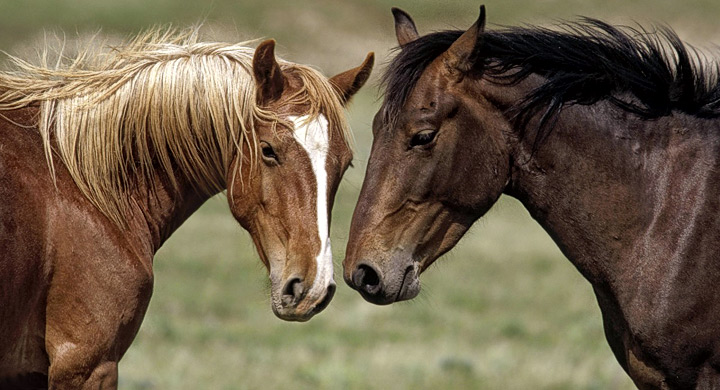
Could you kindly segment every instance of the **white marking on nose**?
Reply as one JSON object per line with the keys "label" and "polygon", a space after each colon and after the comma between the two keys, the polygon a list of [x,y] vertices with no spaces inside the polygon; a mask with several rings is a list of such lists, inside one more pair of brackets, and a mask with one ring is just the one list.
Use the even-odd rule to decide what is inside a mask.
{"label": "white marking on nose", "polygon": [[317,201],[316,205],[318,233],[321,245],[321,249],[316,258],[317,267],[314,282],[308,294],[310,301],[323,298],[328,286],[333,283],[333,264],[328,222],[327,185],[326,159],[329,145],[328,122],[324,115],[319,115],[310,122],[308,115],[300,117],[292,116],[288,117],[295,125],[295,137],[298,142],[308,153],[317,184]]}

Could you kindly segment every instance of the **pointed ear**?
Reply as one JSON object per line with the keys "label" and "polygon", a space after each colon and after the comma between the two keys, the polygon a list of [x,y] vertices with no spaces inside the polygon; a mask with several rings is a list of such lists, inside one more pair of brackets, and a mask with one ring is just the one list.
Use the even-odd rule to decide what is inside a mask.
{"label": "pointed ear", "polygon": [[363,86],[370,76],[374,62],[374,53],[370,52],[362,64],[358,67],[348,70],[330,78],[330,82],[339,94],[344,106],[356,92]]}
{"label": "pointed ear", "polygon": [[464,33],[459,37],[443,55],[442,59],[447,69],[449,75],[455,78],[458,82],[468,73],[472,70],[479,57],[479,53],[483,43],[483,34],[485,26],[485,8],[483,4],[480,8],[480,14],[478,20]]}
{"label": "pointed ear", "polygon": [[401,47],[417,39],[419,35],[413,20],[406,12],[398,8],[393,7],[392,11],[394,18],[396,35],[398,43]]}
{"label": "pointed ear", "polygon": [[285,80],[279,65],[276,61],[274,51],[275,45],[275,41],[271,39],[263,42],[256,48],[253,59],[253,72],[255,81],[257,86],[256,93],[256,98],[259,106],[265,106],[281,97],[283,91]]}

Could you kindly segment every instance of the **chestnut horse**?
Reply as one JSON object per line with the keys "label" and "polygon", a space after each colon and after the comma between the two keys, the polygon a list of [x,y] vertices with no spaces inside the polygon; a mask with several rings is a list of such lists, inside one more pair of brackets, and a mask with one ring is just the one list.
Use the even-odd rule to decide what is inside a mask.
{"label": "chestnut horse", "polygon": [[226,189],[231,212],[250,234],[270,275],[272,310],[284,320],[305,321],[328,306],[335,290],[329,235],[329,216],[338,184],[352,157],[350,135],[342,106],[367,81],[373,62],[372,52],[362,65],[328,79],[309,67],[275,59],[273,40],[265,41],[254,50],[240,45],[197,42],[196,35],[150,33],[107,54],[83,54],[70,65],[51,69],[30,65],[15,58],[18,70],[0,74],[0,341],[0,388],[48,387],[54,389],[102,389],[117,388],[117,364],[134,339],[149,303],[153,281],[152,258],[164,241],[208,198]]}
{"label": "chestnut horse", "polygon": [[448,31],[419,36],[410,16],[394,9],[396,34],[401,48],[385,73],[386,98],[373,123],[374,140],[365,179],[353,218],[344,266],[344,279],[369,302],[386,304],[415,297],[420,289],[419,274],[457,243],[470,226],[490,208],[502,193],[518,198],[593,287],[602,312],[606,337],[617,359],[640,389],[720,388],[720,153],[720,91],[717,65],[709,66],[705,56],[687,48],[669,28],[655,32],[615,27],[590,19],[555,30],[531,27],[486,31],[483,7],[478,20],[468,31]]}

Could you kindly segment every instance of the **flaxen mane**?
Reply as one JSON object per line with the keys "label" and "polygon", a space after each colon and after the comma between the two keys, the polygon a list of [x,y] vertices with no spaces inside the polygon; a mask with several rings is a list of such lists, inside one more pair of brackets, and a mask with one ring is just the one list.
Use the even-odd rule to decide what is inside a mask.
{"label": "flaxen mane", "polygon": [[[514,108],[516,118],[526,123],[535,114],[542,114],[541,129],[547,131],[553,118],[565,104],[590,104],[606,99],[623,109],[646,118],[653,118],[670,114],[677,111],[700,117],[720,117],[720,90],[717,64],[710,64],[702,54],[684,44],[670,28],[660,28],[658,32],[648,32],[641,29],[618,28],[594,19],[586,19],[582,22],[566,24],[558,31],[538,27],[512,28],[496,31],[486,31],[476,70],[501,82],[515,83],[523,80],[532,73],[545,77],[545,82],[530,94]],[[383,79],[387,97],[382,107],[385,123],[392,124],[426,67],[447,49],[464,31],[443,31],[422,36],[402,47],[386,71]]]}
{"label": "flaxen mane", "polygon": [[[117,223],[124,224],[124,212],[129,205],[128,192],[135,183],[148,183],[158,169],[166,173],[173,185],[177,185],[178,173],[205,193],[214,193],[227,189],[226,179],[231,160],[243,150],[244,143],[253,154],[256,142],[253,124],[257,121],[279,121],[275,115],[258,107],[255,102],[256,91],[251,69],[254,50],[241,44],[198,43],[197,30],[186,33],[152,31],[105,53],[83,53],[70,63],[52,68],[46,65],[35,66],[13,57],[18,70],[0,73],[0,113],[38,103],[40,107],[38,126],[44,142],[48,162],[53,173],[57,157],[64,164],[80,189],[97,207]],[[317,71],[306,66],[280,61],[281,69],[299,75],[305,87],[291,98],[291,102],[308,104],[311,118],[321,113],[327,116],[331,128],[342,128],[342,135],[349,143],[350,135],[341,103],[328,81]]]}

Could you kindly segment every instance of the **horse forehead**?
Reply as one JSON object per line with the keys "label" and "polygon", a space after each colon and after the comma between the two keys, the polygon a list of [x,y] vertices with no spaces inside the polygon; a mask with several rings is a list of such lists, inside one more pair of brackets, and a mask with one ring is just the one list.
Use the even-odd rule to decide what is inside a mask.
{"label": "horse forehead", "polygon": [[433,116],[441,107],[452,103],[459,92],[454,87],[453,83],[449,83],[447,76],[438,67],[431,64],[423,73],[417,82],[401,102],[398,108],[393,107],[395,103],[385,101],[373,120],[372,126],[374,135],[378,135],[381,129],[393,134],[400,134],[405,127],[416,125]]}
{"label": "horse forehead", "polygon": [[314,116],[306,115],[290,116],[286,117],[293,125],[293,138],[309,156],[313,170],[316,174],[320,173],[324,177],[320,180],[328,179],[328,184],[335,183],[342,175],[338,176],[338,173],[342,173],[352,159],[352,150],[340,130],[332,128],[330,122],[324,114],[319,114]]}
{"label": "horse forehead", "polygon": [[294,137],[310,154],[317,153],[327,154],[330,146],[330,139],[328,121],[324,115],[320,114],[313,118],[308,115],[298,116],[289,116],[288,119],[294,124]]}

